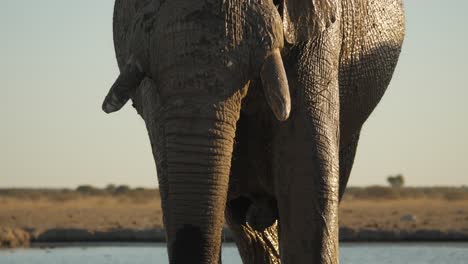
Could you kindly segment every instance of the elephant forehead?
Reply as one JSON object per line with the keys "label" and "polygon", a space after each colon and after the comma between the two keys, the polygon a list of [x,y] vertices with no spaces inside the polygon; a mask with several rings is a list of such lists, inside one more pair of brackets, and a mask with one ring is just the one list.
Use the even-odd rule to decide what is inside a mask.
{"label": "elephant forehead", "polygon": [[[224,40],[224,46],[228,49],[235,49],[240,46],[247,45],[252,45],[261,46],[272,49],[283,46],[283,35],[281,18],[275,6],[270,1],[250,0],[252,1],[235,0],[213,1],[194,1],[176,0],[164,2],[158,9],[156,21],[156,35],[159,37],[165,36],[169,37],[173,34],[190,34],[197,31],[202,32],[207,35],[214,35],[219,41]],[[190,37],[196,38],[197,34]]]}
{"label": "elephant forehead", "polygon": [[214,4],[210,1],[189,1],[176,0],[172,1],[167,1],[158,8],[157,17],[158,33],[165,32],[174,32],[187,30],[191,30],[195,28],[201,28],[207,32],[216,33],[222,33],[224,24],[224,17],[221,11],[221,1],[214,1]]}
{"label": "elephant forehead", "polygon": [[178,64],[185,64],[193,62],[198,65],[206,65],[218,62],[224,47],[224,20],[220,12],[219,8],[215,8],[215,4],[206,3],[203,1],[181,1],[178,0],[166,2],[159,8],[155,22],[155,29],[151,39],[150,49],[153,55],[153,60],[158,62],[158,67],[173,67]]}

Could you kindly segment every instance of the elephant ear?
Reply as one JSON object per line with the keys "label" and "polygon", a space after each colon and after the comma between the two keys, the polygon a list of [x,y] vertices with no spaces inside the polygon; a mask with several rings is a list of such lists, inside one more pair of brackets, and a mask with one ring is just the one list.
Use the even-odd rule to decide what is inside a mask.
{"label": "elephant ear", "polygon": [[[142,33],[135,25],[140,24],[137,16],[141,16],[143,8],[147,7],[150,2],[158,0],[116,0],[114,7],[114,20],[113,24],[115,53],[120,70],[120,74],[107,94],[102,105],[102,110],[107,113],[111,113],[120,110],[133,96],[145,77],[145,72],[141,63],[140,58],[145,56],[145,47],[140,43],[144,43]],[[138,40],[139,45],[135,47],[135,40]]]}
{"label": "elephant ear", "polygon": [[113,34],[115,51],[118,64],[121,71],[123,71],[125,67],[130,56],[128,44],[129,46],[130,41],[128,41],[129,36],[129,32],[131,28],[132,23],[139,12],[145,8],[148,4],[155,0],[116,0],[114,5],[113,28]]}
{"label": "elephant ear", "polygon": [[335,22],[337,16],[338,4],[338,0],[283,0],[283,22],[285,39],[289,43],[293,44],[303,40],[310,39],[322,32],[333,23]]}

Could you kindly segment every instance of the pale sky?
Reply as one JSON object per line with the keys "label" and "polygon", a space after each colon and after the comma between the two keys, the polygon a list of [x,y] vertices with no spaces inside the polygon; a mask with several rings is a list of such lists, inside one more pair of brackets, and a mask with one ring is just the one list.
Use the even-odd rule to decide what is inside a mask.
{"label": "pale sky", "polygon": [[[118,74],[112,39],[113,0],[0,0],[0,87],[2,102],[0,106],[0,187],[75,187],[80,184],[103,186],[109,183],[154,187],[157,183],[155,167],[146,130],[143,121],[129,105],[114,115],[105,115],[100,108],[102,100]],[[468,74],[468,30],[467,1],[406,0],[407,31],[403,51],[392,82],[384,98],[364,127],[355,164],[349,185],[357,186],[377,184],[385,185],[387,176],[400,173],[404,175],[408,185],[417,186],[448,185],[468,185],[468,88],[465,81]]]}

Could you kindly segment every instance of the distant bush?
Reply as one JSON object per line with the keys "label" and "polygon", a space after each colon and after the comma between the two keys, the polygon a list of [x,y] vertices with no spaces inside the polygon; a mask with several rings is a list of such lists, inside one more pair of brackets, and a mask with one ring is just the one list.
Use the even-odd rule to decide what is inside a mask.
{"label": "distant bush", "polygon": [[120,199],[129,200],[140,203],[147,202],[155,199],[160,200],[158,189],[150,189],[140,188],[132,189],[126,185],[114,186],[116,185],[109,185],[104,188],[97,188],[90,185],[82,185],[74,189],[6,189],[0,189],[0,198],[10,198],[22,200],[29,200],[33,201],[41,199],[47,199],[51,201],[60,202],[81,198],[89,196],[96,197],[105,197],[118,196]]}
{"label": "distant bush", "polygon": [[117,195],[120,195],[129,193],[131,190],[131,188],[129,186],[125,185],[121,185],[117,187],[116,187],[113,193]]}
{"label": "distant bush", "polygon": [[452,190],[454,191],[444,193],[444,198],[448,200],[462,200],[467,199],[468,195],[466,191],[460,190]]}
{"label": "distant bush", "polygon": [[403,187],[404,183],[404,178],[400,173],[399,175],[393,176],[389,176],[387,179],[388,182],[392,188],[399,188]]}
{"label": "distant bush", "polygon": [[361,199],[366,200],[370,199],[374,200],[383,199],[421,199],[425,198],[451,200],[468,200],[468,187],[404,187],[398,188],[379,186],[371,186],[369,187],[348,187],[345,192],[344,199]]}
{"label": "distant bush", "polygon": [[77,198],[80,195],[76,191],[67,189],[0,189],[0,197],[9,198],[13,198],[23,200],[31,200],[33,201],[41,199],[47,199],[57,201],[63,201]]}
{"label": "distant bush", "polygon": [[116,187],[116,185],[112,184],[108,184],[105,189],[107,192],[112,193],[115,191]]}
{"label": "distant bush", "polygon": [[87,195],[97,194],[99,191],[98,189],[90,185],[81,185],[76,188],[76,191],[82,194]]}
{"label": "distant bush", "polygon": [[368,193],[369,197],[375,197],[382,196],[387,198],[388,199],[394,199],[399,197],[401,195],[400,194],[399,190],[395,190],[394,188],[390,188],[377,186],[373,186],[366,188],[366,189]]}

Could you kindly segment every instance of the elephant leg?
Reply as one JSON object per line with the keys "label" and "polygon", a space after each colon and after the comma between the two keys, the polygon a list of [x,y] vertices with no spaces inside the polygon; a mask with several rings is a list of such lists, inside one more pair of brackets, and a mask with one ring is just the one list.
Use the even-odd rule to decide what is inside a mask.
{"label": "elephant leg", "polygon": [[322,35],[298,48],[297,54],[292,54],[288,61],[288,80],[293,80],[290,85],[293,96],[292,104],[294,107],[289,120],[279,125],[274,142],[274,166],[276,195],[278,202],[279,216],[280,250],[282,263],[327,263],[334,264],[338,263],[338,218],[339,184],[339,102],[338,77],[339,45],[339,32],[329,32]]}
{"label": "elephant leg", "polygon": [[344,194],[349,178],[353,165],[360,135],[360,131],[354,134],[353,134],[349,142],[345,143],[340,146],[339,161],[339,169],[340,173],[339,182],[339,197],[340,202]]}
{"label": "elephant leg", "polygon": [[225,216],[226,222],[233,234],[234,239],[244,264],[280,264],[278,242],[278,232],[276,223],[262,231],[256,231],[245,222],[247,210],[251,203],[247,199],[239,198],[228,203]]}

